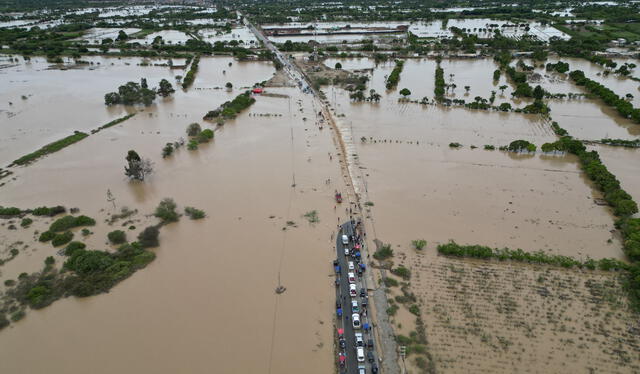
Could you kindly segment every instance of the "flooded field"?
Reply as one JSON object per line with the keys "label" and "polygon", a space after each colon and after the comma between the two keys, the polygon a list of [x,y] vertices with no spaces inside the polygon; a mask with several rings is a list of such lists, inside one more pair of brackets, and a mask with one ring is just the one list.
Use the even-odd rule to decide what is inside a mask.
{"label": "flooded field", "polygon": [[[626,298],[616,274],[590,271],[565,270],[547,266],[531,266],[519,264],[451,259],[435,255],[435,246],[419,252],[412,250],[397,261],[410,269],[412,276],[410,290],[417,297],[428,338],[428,346],[438,372],[459,373],[568,372],[632,373],[638,371],[638,337],[626,332],[635,322],[635,315],[626,309]],[[402,307],[394,321],[402,326],[397,333],[409,337],[413,316]],[[406,362],[409,370],[416,366],[410,355]],[[403,295],[396,287],[391,296]]]}
{"label": "flooded field", "polygon": [[198,31],[202,38],[204,40],[211,43],[214,43],[218,41],[230,41],[235,40],[243,43],[245,48],[249,48],[255,45],[256,46],[258,45],[257,40],[253,34],[248,28],[244,27],[238,27],[232,29],[231,33],[221,33],[214,29],[202,29]]}
{"label": "flooded field", "polygon": [[[396,89],[387,90],[385,86],[387,78],[395,66],[394,60],[376,64],[371,58],[332,58],[324,60],[324,64],[333,69],[336,63],[340,62],[344,70],[355,70],[372,69],[368,74],[370,78],[368,89],[374,89],[384,97],[388,97],[396,100],[402,97],[398,92],[405,87],[411,91],[410,100],[421,100],[424,96],[433,100],[436,63],[435,59],[406,59],[404,65],[400,80]],[[468,102],[472,102],[477,95],[487,99],[491,96],[492,91],[496,91],[496,105],[502,102],[509,102],[516,107],[521,100],[513,100],[511,96],[513,89],[503,74],[498,81],[493,81],[493,73],[498,67],[492,59],[447,59],[442,61],[441,66],[444,71],[446,84],[451,84],[457,86],[446,93],[446,97],[453,99],[463,99]],[[505,85],[504,90],[499,88]]]}
{"label": "flooded field", "polygon": [[135,28],[92,28],[84,33],[81,39],[90,41],[96,44],[100,44],[103,39],[110,38],[114,40],[118,37],[119,31],[124,31],[128,35],[141,31],[141,29]]}
{"label": "flooded field", "polygon": [[[593,199],[601,197],[581,173],[576,157],[545,155],[518,155],[483,149],[485,145],[502,146],[518,139],[525,139],[539,146],[556,139],[548,124],[536,116],[513,113],[500,113],[397,102],[397,94],[384,95],[380,103],[352,103],[342,89],[330,88],[324,91],[339,117],[340,126],[353,142],[349,149],[356,155],[361,177],[366,180],[367,196],[376,205],[372,209],[378,239],[395,244],[419,234],[429,241],[444,242],[453,239],[465,243],[545,251],[582,258],[623,257],[619,241],[612,233],[614,218],[608,208],[596,205]],[[410,71],[409,59],[397,87],[404,87],[404,82],[412,82],[412,98],[431,94],[433,77]],[[486,73],[468,77],[464,81],[491,83],[492,66],[479,64]],[[572,130],[556,112],[556,103],[551,103],[555,119],[573,134],[584,134]],[[376,77],[385,66],[374,71],[370,87],[384,91]],[[463,149],[451,149],[449,143],[461,142]],[[425,61],[434,65],[424,70],[435,71],[435,61]],[[414,95],[414,87],[421,91]],[[459,66],[458,72],[466,71]]]}
{"label": "flooded field", "polygon": [[[502,34],[508,37],[518,38],[526,34],[530,34],[541,40],[546,41],[553,37],[564,39],[569,39],[568,35],[550,26],[541,24],[537,22],[527,22],[528,27],[506,21],[483,18],[476,19],[449,19],[447,24],[443,25],[441,20],[426,22],[419,21],[411,22],[369,22],[365,23],[359,22],[321,22],[313,24],[320,30],[329,30],[344,27],[348,25],[352,28],[377,27],[394,28],[400,25],[409,25],[409,31],[419,37],[432,38],[450,37],[453,35],[449,28],[454,27],[465,29],[467,33],[481,37],[492,37],[494,31],[487,31],[491,27],[495,27],[501,30]],[[315,40],[319,42],[328,42],[338,40],[344,40],[351,41],[365,38],[362,34],[357,35],[320,35],[316,37],[310,36],[273,36],[269,39],[276,42],[283,42],[289,39],[293,41],[304,41]],[[292,23],[262,25],[266,28],[271,27],[306,27],[311,24],[291,22]],[[367,34],[367,38],[372,36]]]}
{"label": "flooded field", "polygon": [[[612,72],[608,75],[605,74],[606,69],[599,65],[584,59],[551,57],[544,63],[554,63],[561,61],[569,63],[570,70],[582,70],[587,78],[591,79],[600,83],[607,87],[623,98],[628,93],[634,95],[631,101],[636,107],[640,105],[640,83],[624,77],[617,75]],[[554,93],[582,92],[580,87],[575,86],[565,74],[549,73],[540,68],[535,70],[542,75],[547,75],[546,84],[546,88]],[[633,63],[637,64],[637,61],[632,59],[618,59],[615,60],[619,67],[625,63]],[[635,70],[632,70],[632,76],[637,74]],[[529,60],[527,63],[532,64]]]}
{"label": "flooded field", "polygon": [[[146,60],[152,63],[166,64],[168,60],[151,60],[139,58],[114,58],[92,57],[86,59],[94,65],[70,66],[70,70],[49,69],[50,65],[41,58],[34,58],[30,61],[0,70],[0,83],[8,89],[0,93],[0,115],[4,123],[0,145],[0,160],[5,164],[48,143],[72,134],[75,130],[87,132],[134,110],[123,106],[109,107],[104,105],[104,95],[129,81],[139,82],[142,77],[146,78],[151,86],[155,86],[163,78],[175,83],[175,76],[185,74],[184,70],[155,66],[135,66]],[[222,58],[203,58],[200,63],[202,72],[196,76],[197,81],[203,79],[207,87],[221,87],[230,80],[238,87],[246,87],[270,78],[274,69],[267,63],[238,63],[231,58]],[[157,98],[157,105],[170,105],[184,94],[178,89],[175,98],[165,99]],[[207,95],[222,95],[225,101],[235,97],[234,92],[219,91],[207,92]],[[191,100],[207,102],[205,93]],[[88,86],[84,83],[90,80],[92,84]],[[230,75],[226,78],[223,69]]]}
{"label": "flooded field", "polygon": [[128,43],[138,42],[142,44],[151,44],[155,38],[159,36],[163,39],[165,43],[172,44],[183,44],[192,37],[181,31],[173,30],[163,30],[161,31],[152,33],[146,36],[142,39],[133,39],[128,41]]}
{"label": "flooded field", "polygon": [[552,118],[556,121],[572,135],[580,139],[597,140],[604,138],[635,139],[640,136],[640,126],[627,119],[622,118],[615,109],[605,106],[601,101],[597,100],[580,99],[578,100],[554,100],[550,102]]}
{"label": "flooded field", "polygon": [[[337,218],[332,197],[335,189],[344,189],[337,160],[328,158],[326,150],[334,148],[330,130],[320,130],[304,117],[313,118],[315,110],[308,99],[295,89],[271,89],[290,98],[262,97],[248,110],[219,129],[212,144],[201,145],[197,151],[179,150],[172,158],[162,159],[160,152],[165,143],[185,136],[185,127],[240,92],[210,89],[227,80],[239,87],[269,78],[274,69],[268,64],[235,63],[232,59],[202,59],[194,87],[148,108],[122,124],[99,133],[16,172],[17,179],[3,187],[1,204],[25,207],[59,204],[76,207],[99,222],[87,242],[98,249],[105,249],[106,233],[114,228],[103,222],[114,209],[104,196],[109,188],[118,206],[139,209],[140,226],[162,198],[172,196],[181,208],[187,205],[205,210],[208,217],[202,221],[182,220],[162,228],[156,260],[106,294],[85,299],[66,298],[40,311],[28,311],[26,318],[2,332],[0,360],[3,371],[15,373],[51,372],[82,373],[90,365],[97,374],[125,371],[172,373],[183,370],[201,374],[215,369],[216,373],[259,372],[266,368],[279,373],[310,371],[324,373],[331,371],[333,350],[332,345],[333,288],[330,261],[335,255],[332,237]],[[31,246],[1,268],[3,280],[16,275],[13,265],[25,266],[27,272],[41,266],[44,256],[56,255],[53,247],[33,241],[33,232],[46,224],[38,221],[29,229],[3,231],[2,242],[23,241]],[[155,172],[146,183],[128,183],[123,176],[124,157],[130,148],[153,160]],[[315,209],[321,222],[310,225],[302,215]],[[283,295],[273,293],[279,282],[287,289]],[[240,352],[252,360],[230,360]],[[131,74],[139,75],[142,68],[130,66]],[[82,75],[84,70],[58,72]],[[16,141],[23,148],[31,150],[24,141]],[[113,66],[111,76],[123,67]],[[225,65],[225,81],[219,78]],[[101,98],[92,100],[103,106]]]}
{"label": "flooded field", "polygon": [[620,181],[622,186],[633,198],[636,201],[640,200],[640,161],[640,149],[615,147],[603,145],[599,145],[591,147],[599,153],[600,157],[607,167]]}

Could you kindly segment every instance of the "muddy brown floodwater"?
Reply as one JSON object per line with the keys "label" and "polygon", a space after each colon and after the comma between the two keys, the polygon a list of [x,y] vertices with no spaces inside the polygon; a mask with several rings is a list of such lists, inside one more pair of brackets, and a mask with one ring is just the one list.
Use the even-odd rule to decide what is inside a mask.
{"label": "muddy brown floodwater", "polygon": [[[243,91],[212,90],[230,80],[237,88],[270,78],[274,68],[261,63],[237,63],[228,58],[202,60],[195,84],[186,92],[178,91],[175,97],[147,108],[129,120],[16,171],[17,179],[3,187],[0,204],[27,207],[57,204],[80,207],[82,213],[96,218],[98,223],[88,241],[92,248],[105,249],[106,233],[114,229],[103,222],[114,209],[106,199],[106,191],[110,188],[118,207],[138,208],[141,224],[154,219],[147,217],[162,198],[173,197],[180,207],[194,206],[206,211],[208,218],[193,222],[186,218],[162,228],[155,261],[105,294],[84,299],[67,298],[39,311],[29,311],[25,319],[0,332],[0,371],[4,373],[84,373],[89,366],[94,373],[132,372],[209,373],[270,372],[274,373],[331,372],[333,365],[333,281],[330,261],[335,255],[332,238],[341,209],[334,211],[333,190],[345,190],[336,156],[330,161],[327,152],[335,149],[330,128],[317,129],[311,100],[294,88],[267,89],[290,97],[284,98],[259,96],[253,106],[215,132],[215,140],[193,152],[183,148],[164,161],[160,155],[164,143],[184,137],[187,124],[200,120],[204,114]],[[23,240],[32,247],[2,268],[2,280],[16,276],[15,264],[32,271],[41,267],[43,258],[56,252],[50,245],[33,241],[34,230],[45,228],[45,221],[30,228],[3,233],[3,242]],[[124,157],[130,148],[155,162],[155,173],[144,183],[129,183],[123,176]],[[91,119],[88,129],[100,124],[105,111],[100,100],[92,106],[76,106],[74,110]],[[66,71],[67,78],[73,82],[100,72]],[[313,225],[302,215],[315,209],[321,221]],[[8,154],[24,153],[30,143],[26,140]],[[128,76],[144,76],[147,68],[133,67]],[[54,100],[38,109],[43,114],[58,104]],[[281,296],[274,293],[279,281],[287,288]],[[111,80],[110,90],[122,82]],[[71,86],[81,92],[84,86]]]}
{"label": "muddy brown floodwater", "polygon": [[[412,273],[408,281],[389,274],[405,287],[390,287],[389,303],[400,307],[391,318],[396,333],[408,338],[397,340],[408,349],[407,359],[399,363],[409,372],[425,372],[418,360],[428,358],[436,373],[587,372],[628,373],[637,372],[638,337],[633,328],[638,315],[629,310],[619,274],[554,268],[550,266],[447,258],[437,255],[437,245],[453,240],[461,244],[477,244],[572,256],[579,259],[611,257],[625,259],[610,208],[594,203],[601,195],[580,169],[576,156],[557,154],[518,154],[486,150],[483,145],[504,146],[514,140],[525,139],[539,145],[557,140],[548,121],[529,115],[449,108],[398,101],[398,90],[411,83],[419,92],[411,98],[432,97],[434,64],[423,69],[404,69],[397,90],[386,91],[382,85],[392,65],[381,66],[385,72],[373,71],[371,84],[383,97],[380,103],[352,103],[346,91],[333,86],[325,89],[345,138],[356,190],[371,204],[365,210],[369,235],[391,245],[393,267],[404,264]],[[594,100],[551,101],[552,117],[579,139],[599,139],[608,133],[628,137],[638,129]],[[458,98],[465,84],[483,91],[491,88],[492,61],[443,61],[447,81],[452,70]],[[637,151],[597,146],[605,164],[620,178],[625,189],[632,190],[636,184]],[[414,343],[420,329],[416,316],[422,319],[427,342],[424,346]],[[424,239],[429,243],[421,252],[413,248],[411,240]],[[448,146],[455,141],[464,145],[457,150]],[[508,90],[497,102],[507,101]],[[467,69],[477,74],[464,74]]]}

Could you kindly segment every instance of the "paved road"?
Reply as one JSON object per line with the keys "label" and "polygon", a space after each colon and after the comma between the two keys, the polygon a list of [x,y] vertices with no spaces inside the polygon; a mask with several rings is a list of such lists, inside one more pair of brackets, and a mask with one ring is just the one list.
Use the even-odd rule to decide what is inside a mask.
{"label": "paved road", "polygon": [[[363,326],[367,322],[371,327],[371,322],[368,316],[361,313],[365,310],[362,306],[362,301],[365,300],[369,303],[369,299],[364,278],[356,275],[357,296],[352,298],[349,294],[348,267],[348,261],[353,261],[357,269],[358,265],[358,261],[350,256],[346,256],[344,251],[346,247],[352,249],[355,243],[351,241],[346,246],[342,244],[341,237],[343,233],[349,236],[354,234],[352,223],[348,222],[341,225],[341,229],[338,233],[336,239],[336,248],[337,258],[341,271],[339,275],[340,284],[337,288],[336,295],[337,301],[341,302],[343,313],[342,318],[338,318],[338,324],[337,328],[343,328],[347,347],[343,350],[346,357],[346,367],[341,372],[349,374],[358,373],[358,365],[365,365],[367,373],[371,373],[371,365],[366,358],[364,363],[358,363],[356,353],[355,332],[362,333],[365,345],[369,339],[375,340],[371,329],[367,333],[363,328],[357,329],[353,328],[352,321],[351,300],[357,301],[360,308],[361,322]],[[365,349],[365,355],[368,350],[372,352],[377,361],[376,346],[373,350]],[[360,290],[365,289],[365,297],[360,297]]]}
{"label": "paved road", "polygon": [[275,55],[282,65],[284,70],[299,87],[306,93],[312,92],[310,84],[299,69],[293,64],[271,43],[266,36],[255,27],[244,17],[244,23],[264,45],[268,49]]}

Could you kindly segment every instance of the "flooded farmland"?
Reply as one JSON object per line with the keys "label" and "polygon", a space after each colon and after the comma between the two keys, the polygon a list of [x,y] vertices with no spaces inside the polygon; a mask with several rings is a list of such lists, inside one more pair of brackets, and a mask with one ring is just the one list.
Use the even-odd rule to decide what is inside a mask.
{"label": "flooded farmland", "polygon": [[[563,11],[590,22],[569,24],[553,13],[564,10],[563,4],[545,4],[537,9],[499,2],[489,7],[452,2],[447,8],[427,8],[403,1],[362,5],[295,1],[289,3],[251,2],[213,6],[138,4],[42,9],[0,9],[0,155],[0,373],[112,373],[371,373],[397,374],[550,372],[631,373],[640,372],[640,219],[638,215],[640,116],[635,60],[640,31],[636,18],[640,4],[575,5]],[[592,84],[575,69],[607,88]]]}
{"label": "flooded farmland", "polygon": [[[178,92],[175,98],[150,107],[117,127],[99,133],[16,172],[17,180],[3,187],[2,200],[17,206],[56,204],[76,206],[99,222],[89,243],[103,249],[107,231],[114,229],[101,222],[115,211],[105,197],[107,187],[116,199],[117,206],[140,210],[140,215],[150,214],[161,198],[172,197],[181,205],[194,205],[206,211],[208,216],[203,222],[183,221],[163,228],[156,261],[105,295],[84,299],[65,299],[43,310],[30,312],[26,319],[4,332],[1,340],[3,371],[21,373],[55,369],[60,372],[83,372],[85,365],[97,365],[105,373],[125,370],[171,372],[187,368],[191,372],[210,372],[213,358],[217,372],[258,371],[270,366],[274,372],[300,372],[310,365],[323,373],[331,369],[332,309],[330,267],[306,265],[326,263],[334,256],[331,237],[337,219],[331,201],[334,189],[343,189],[337,160],[330,161],[326,151],[334,144],[328,129],[322,131],[302,117],[314,117],[310,102],[293,89],[277,89],[285,98],[260,97],[248,112],[216,131],[216,140],[194,152],[184,149],[166,161],[160,157],[161,146],[182,136],[188,123],[200,120],[203,114],[235,95],[231,91],[206,89],[219,84],[224,66],[225,78],[240,88],[270,77],[273,68],[256,63],[229,63],[233,59],[202,59],[201,68],[204,72],[186,93]],[[156,172],[146,184],[128,184],[121,173],[124,157],[130,148],[154,160]],[[31,263],[25,270],[34,270],[46,256],[55,255],[52,247],[37,243],[3,268],[3,276],[15,276],[9,265]],[[4,234],[3,242],[22,240],[32,244],[32,228]],[[153,356],[144,360],[122,340],[134,343]],[[311,225],[302,215],[316,209],[321,222]],[[254,358],[241,363],[227,359],[239,351]],[[288,289],[279,297],[273,292],[279,281]],[[83,366],[68,359],[71,354],[86,357]],[[27,142],[17,142],[21,150],[34,148]],[[65,336],[66,343],[62,349],[55,336]],[[143,68],[131,67],[131,74],[140,75]],[[48,339],[36,338],[46,328]],[[29,349],[31,359],[18,353]],[[61,72],[82,75],[83,70]]]}
{"label": "flooded farmland", "polygon": [[[34,58],[29,63],[22,62],[0,70],[0,81],[7,89],[0,92],[0,114],[3,119],[3,130],[0,142],[0,157],[6,165],[20,156],[48,143],[72,134],[75,130],[87,132],[134,110],[126,107],[108,107],[104,105],[104,95],[129,81],[139,82],[141,78],[146,78],[151,86],[155,86],[163,78],[175,83],[175,76],[185,74],[184,69],[171,69],[167,66],[153,66],[153,64],[167,64],[167,60],[159,59],[90,57],[91,65],[64,64],[70,69],[64,70],[41,59]],[[236,87],[246,87],[270,78],[274,69],[267,64],[254,63],[250,69],[246,63],[237,63],[229,68],[228,63],[235,64],[232,58],[205,59],[201,62],[204,72],[196,78],[202,81],[202,87],[221,88],[226,82],[235,80]],[[188,97],[180,91],[172,98],[158,100],[158,105],[166,104],[167,116],[178,115],[174,111],[182,105],[180,101],[185,100],[185,106],[195,101],[206,105],[207,97],[213,95],[221,95],[225,101],[235,96],[232,92],[221,90],[201,92],[198,85]],[[193,114],[195,119],[201,118],[212,107]],[[136,66],[145,61],[150,66]],[[83,84],[91,79],[92,85]],[[174,62],[179,65],[180,60]]]}

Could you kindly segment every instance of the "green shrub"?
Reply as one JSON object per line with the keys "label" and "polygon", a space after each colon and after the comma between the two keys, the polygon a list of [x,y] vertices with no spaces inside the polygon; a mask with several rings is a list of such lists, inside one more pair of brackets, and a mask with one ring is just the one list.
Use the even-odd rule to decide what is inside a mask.
{"label": "green shrub", "polygon": [[14,286],[16,284],[15,280],[9,279],[8,279],[4,281],[4,285],[8,287]]}
{"label": "green shrub", "polygon": [[214,132],[210,129],[206,129],[204,130],[198,134],[197,139],[198,142],[200,143],[204,143],[208,142],[212,139],[214,138]]}
{"label": "green shrub", "polygon": [[422,239],[417,239],[419,240],[414,240],[413,239],[412,244],[416,249],[421,250],[427,245],[427,241]]}
{"label": "green shrub", "polygon": [[25,315],[25,313],[23,309],[21,309],[11,314],[11,321],[16,322],[22,319]]}
{"label": "green shrub", "polygon": [[65,248],[64,253],[66,256],[71,256],[76,252],[79,250],[82,250],[86,248],[86,244],[76,241],[72,241],[72,242],[68,244]]}
{"label": "green shrub", "polygon": [[26,296],[27,301],[32,308],[38,309],[50,304],[49,298],[52,294],[51,289],[44,285],[36,285],[29,290]]}
{"label": "green shrub", "polygon": [[154,213],[154,216],[161,219],[162,223],[177,222],[179,218],[178,212],[177,214],[176,210],[176,205],[173,199],[169,198],[164,198],[159,204]]}
{"label": "green shrub", "polygon": [[125,242],[126,242],[126,234],[124,231],[120,230],[115,230],[108,233],[108,240],[113,244],[121,244]]}
{"label": "green shrub", "polygon": [[53,239],[55,237],[55,233],[50,231],[46,231],[42,233],[41,233],[38,240],[41,242],[46,242]]}
{"label": "green shrub", "polygon": [[22,212],[19,208],[13,207],[4,207],[0,206],[0,216],[12,216],[21,214]]}
{"label": "green shrub", "polygon": [[316,210],[312,210],[304,214],[304,216],[308,221],[310,223],[317,223],[319,222],[319,218]]}
{"label": "green shrub", "polygon": [[34,209],[31,213],[36,216],[54,216],[58,214],[65,213],[66,211],[65,207],[61,206],[48,207],[44,206],[43,207],[39,207]]}
{"label": "green shrub", "polygon": [[449,147],[454,148],[458,148],[462,147],[462,144],[461,144],[457,142],[453,142],[449,144]]}
{"label": "green shrub", "polygon": [[408,280],[410,277],[410,270],[405,267],[401,265],[396,268],[391,270],[391,272],[395,275],[402,277],[403,279]]}
{"label": "green shrub", "polygon": [[159,229],[155,226],[149,226],[142,231],[138,236],[138,243],[144,248],[153,247],[157,247],[159,244],[158,235],[159,237]]}
{"label": "green shrub", "polygon": [[52,240],[52,245],[55,247],[63,245],[69,243],[73,238],[73,233],[69,231],[65,231],[65,232],[57,234],[56,233]]}
{"label": "green shrub", "polygon": [[55,262],[55,260],[53,256],[48,256],[45,260],[45,265],[53,265]]}
{"label": "green shrub", "polygon": [[71,229],[72,228],[82,226],[92,226],[96,224],[95,220],[87,216],[83,215],[75,217],[68,215],[69,216],[62,217],[53,222],[48,230],[54,232],[59,232]]}
{"label": "green shrub", "polygon": [[387,315],[392,316],[394,316],[397,312],[399,308],[397,305],[390,305],[392,306],[388,307],[386,311]]}
{"label": "green shrub", "polygon": [[33,220],[30,218],[23,218],[21,221],[21,227],[27,227],[33,223]]}
{"label": "green shrub", "polygon": [[418,305],[414,304],[409,307],[409,312],[417,316],[421,315],[420,314],[420,309]]}
{"label": "green shrub", "polygon": [[85,228],[81,230],[81,231],[82,236],[86,236],[85,237],[90,235],[93,233],[88,229]]}
{"label": "green shrub", "polygon": [[378,260],[383,260],[389,258],[393,256],[393,251],[390,244],[385,244],[387,245],[384,245],[373,254],[374,258]]}
{"label": "green shrub", "polygon": [[412,339],[406,336],[399,334],[398,333],[395,337],[396,342],[400,345],[408,346],[408,345],[412,344]]}
{"label": "green shrub", "polygon": [[198,144],[197,140],[193,139],[188,142],[187,147],[188,150],[197,150],[198,148]]}
{"label": "green shrub", "polygon": [[193,207],[185,207],[185,214],[192,219],[201,219],[205,217],[206,215],[204,211]]}
{"label": "green shrub", "polygon": [[386,287],[395,287],[399,285],[398,281],[394,279],[389,277],[386,277],[382,279]]}

